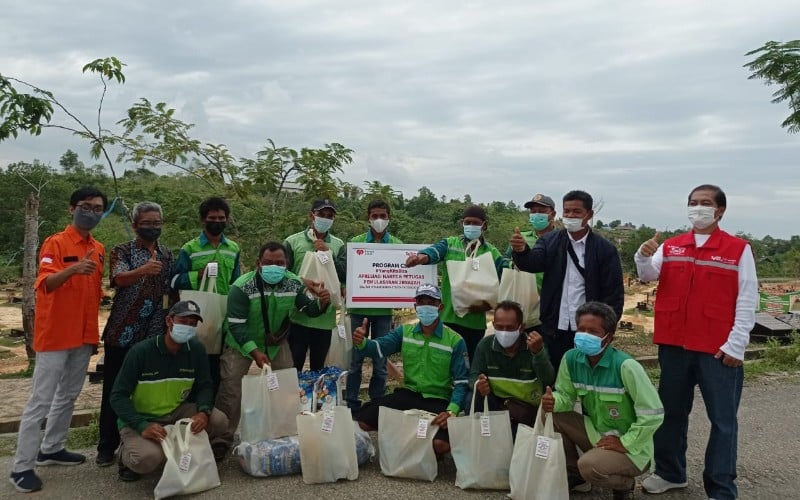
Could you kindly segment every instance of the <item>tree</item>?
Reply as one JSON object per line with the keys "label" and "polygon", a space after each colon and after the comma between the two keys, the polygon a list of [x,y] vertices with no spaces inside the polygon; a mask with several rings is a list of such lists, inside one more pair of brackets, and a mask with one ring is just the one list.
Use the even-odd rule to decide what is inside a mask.
{"label": "tree", "polygon": [[791,114],[782,122],[781,127],[786,128],[789,133],[800,133],[800,40],[785,42],[770,41],[758,48],[747,53],[746,56],[759,56],[744,65],[751,73],[748,79],[762,79],[766,85],[778,85],[779,87],[772,95],[772,103],[788,102]]}
{"label": "tree", "polygon": [[610,228],[614,229],[621,225],[622,224],[621,220],[617,219],[610,222],[609,225]]}

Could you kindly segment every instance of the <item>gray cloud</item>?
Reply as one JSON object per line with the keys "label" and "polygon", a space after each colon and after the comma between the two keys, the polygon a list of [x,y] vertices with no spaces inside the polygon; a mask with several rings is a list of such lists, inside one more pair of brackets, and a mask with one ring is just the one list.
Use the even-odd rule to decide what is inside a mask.
{"label": "gray cloud", "polygon": [[[356,183],[377,178],[412,196],[422,184],[449,198],[469,194],[477,201],[529,199],[536,191],[557,197],[574,188],[584,188],[606,203],[599,217],[672,228],[685,225],[685,197],[693,185],[714,181],[730,194],[725,229],[785,237],[798,232],[793,215],[800,209],[797,166],[800,139],[779,129],[787,109],[769,103],[770,90],[746,78],[744,53],[770,39],[795,38],[800,6],[795,1],[621,2],[404,2],[392,4],[365,1],[227,2],[200,1],[176,6],[147,1],[109,5],[80,0],[72,2],[29,2],[16,6],[0,19],[0,70],[56,91],[81,116],[92,121],[98,86],[79,70],[90,59],[114,54],[127,63],[127,84],[112,89],[107,104],[109,126],[138,97],[171,103],[204,140],[227,143],[236,155],[249,156],[269,138],[291,147],[314,146],[337,140],[357,152],[343,179]],[[37,158],[54,163],[66,148],[86,151],[78,140],[48,130],[44,136],[3,143],[0,163]]]}

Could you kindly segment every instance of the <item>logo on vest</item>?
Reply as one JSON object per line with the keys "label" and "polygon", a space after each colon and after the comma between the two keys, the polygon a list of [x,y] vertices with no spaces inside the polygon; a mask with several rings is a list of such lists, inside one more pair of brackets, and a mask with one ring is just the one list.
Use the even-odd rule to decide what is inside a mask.
{"label": "logo on vest", "polygon": [[734,259],[727,258],[720,256],[711,256],[711,260],[717,262],[725,264],[734,265],[736,265],[736,260]]}
{"label": "logo on vest", "polygon": [[686,250],[688,250],[684,247],[678,246],[673,246],[671,245],[666,247],[666,255],[669,256],[681,256],[686,254]]}
{"label": "logo on vest", "polygon": [[609,416],[613,419],[619,419],[620,415],[619,409],[615,406],[610,406],[608,410],[609,412]]}

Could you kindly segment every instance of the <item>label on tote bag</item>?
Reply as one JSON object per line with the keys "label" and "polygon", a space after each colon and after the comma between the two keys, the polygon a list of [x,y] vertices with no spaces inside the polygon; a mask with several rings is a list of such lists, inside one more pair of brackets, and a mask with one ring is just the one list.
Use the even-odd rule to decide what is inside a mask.
{"label": "label on tote bag", "polygon": [[216,262],[210,262],[206,264],[206,273],[208,277],[217,277],[218,273],[218,263]]}
{"label": "label on tote bag", "polygon": [[543,436],[537,436],[537,439],[535,455],[538,458],[547,459],[549,456],[551,442],[550,438]]}
{"label": "label on tote bag", "polygon": [[279,384],[277,375],[273,373],[270,373],[272,374],[267,375],[267,387],[269,391],[274,391],[279,389]]}
{"label": "label on tote bag", "polygon": [[477,258],[473,258],[471,264],[472,269],[475,271],[479,271],[480,267],[480,264],[478,259]]}
{"label": "label on tote bag", "polygon": [[334,425],[334,413],[331,411],[324,411],[323,418],[321,428],[322,432],[331,433]]}
{"label": "label on tote bag", "polygon": [[178,467],[181,472],[188,472],[191,461],[191,452],[184,452],[181,456]]}
{"label": "label on tote bag", "polygon": [[344,325],[337,325],[338,332],[338,336],[343,339],[346,339],[346,330]]}
{"label": "label on tote bag", "polygon": [[482,437],[491,437],[490,424],[490,418],[487,416],[480,416],[480,432]]}
{"label": "label on tote bag", "polygon": [[326,264],[329,260],[328,255],[323,252],[316,252],[316,255],[321,264]]}
{"label": "label on tote bag", "polygon": [[427,419],[419,419],[418,424],[417,434],[417,438],[419,438],[423,439],[427,437],[429,422]]}

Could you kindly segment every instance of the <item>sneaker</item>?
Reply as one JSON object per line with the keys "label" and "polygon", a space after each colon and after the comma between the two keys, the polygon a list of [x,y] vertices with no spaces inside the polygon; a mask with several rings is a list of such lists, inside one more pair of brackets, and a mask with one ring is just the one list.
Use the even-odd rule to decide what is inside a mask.
{"label": "sneaker", "polygon": [[112,465],[114,462],[114,453],[106,451],[98,451],[95,461],[96,465],[100,467],[106,467]]}
{"label": "sneaker", "polygon": [[119,479],[126,482],[131,482],[139,480],[141,477],[141,475],[122,465],[119,465],[118,474]]}
{"label": "sneaker", "polygon": [[40,466],[49,465],[65,465],[69,466],[83,464],[87,458],[84,455],[67,451],[65,448],[57,452],[48,454],[39,452],[35,463]]}
{"label": "sneaker", "polygon": [[688,486],[688,482],[674,483],[666,480],[654,473],[642,481],[642,487],[647,493],[658,494],[663,493],[671,489],[684,488]]}
{"label": "sneaker", "polygon": [[42,486],[42,482],[32,469],[24,471],[10,474],[10,481],[17,491],[25,493],[41,490]]}

